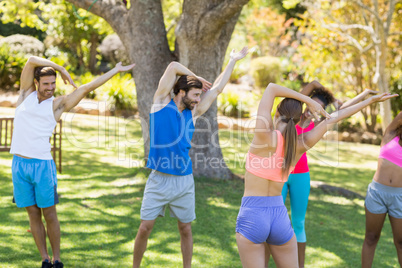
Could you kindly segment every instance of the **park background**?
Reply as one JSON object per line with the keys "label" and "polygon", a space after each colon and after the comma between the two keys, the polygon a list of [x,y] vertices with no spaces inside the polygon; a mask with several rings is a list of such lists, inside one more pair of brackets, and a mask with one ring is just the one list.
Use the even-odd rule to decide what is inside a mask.
{"label": "park background", "polygon": [[[393,93],[402,93],[401,17],[401,1],[278,1],[274,0],[194,1],[68,1],[19,1],[0,1],[0,73],[1,105],[0,116],[12,116],[22,68],[30,54],[45,57],[65,67],[78,85],[85,84],[112,67],[118,61],[138,63],[132,74],[122,74],[87,96],[77,109],[64,115],[63,148],[63,173],[58,176],[61,203],[58,207],[62,233],[62,261],[70,267],[129,267],[132,259],[133,241],[140,221],[139,212],[144,187],[149,170],[143,168],[142,158],[148,149],[143,128],[151,98],[161,74],[171,60],[181,61],[196,73],[212,81],[227,61],[230,51],[246,45],[254,48],[250,56],[238,63],[228,86],[205,117],[210,124],[196,126],[207,133],[194,136],[196,145],[219,143],[215,148],[198,149],[207,156],[225,160],[225,165],[220,169],[202,168],[196,171],[196,219],[194,226],[194,267],[241,267],[233,232],[243,189],[241,177],[244,172],[244,156],[248,149],[256,107],[266,85],[272,82],[297,90],[310,81],[317,80],[335,93],[340,100],[352,98],[367,88],[383,91],[384,86]],[[380,139],[386,115],[394,116],[402,109],[401,97],[392,100],[382,115],[377,105],[373,105],[357,115],[337,125],[330,135],[308,154],[313,183],[306,220],[307,240],[306,267],[360,267],[360,251],[364,236],[364,198],[366,189],[375,171]],[[0,188],[1,217],[0,222],[0,267],[35,267],[39,256],[30,233],[26,212],[12,205],[11,155],[0,153],[0,177],[3,182]],[[143,263],[144,267],[181,267],[181,256],[177,228],[174,219],[166,218],[157,221]],[[387,220],[376,253],[373,267],[397,267],[397,258],[388,221]],[[74,89],[58,79],[56,95],[69,93]]]}

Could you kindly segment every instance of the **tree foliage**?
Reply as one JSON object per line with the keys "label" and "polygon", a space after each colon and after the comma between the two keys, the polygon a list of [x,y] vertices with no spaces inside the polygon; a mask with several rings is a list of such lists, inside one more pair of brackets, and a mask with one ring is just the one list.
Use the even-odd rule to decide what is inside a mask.
{"label": "tree foliage", "polygon": [[46,46],[52,49],[47,53],[50,57],[59,55],[60,51],[67,52],[69,64],[75,69],[89,69],[94,72],[96,68],[97,47],[105,36],[113,32],[110,26],[101,18],[90,13],[85,10],[78,10],[71,4],[63,0],[45,1],[35,1],[18,0],[14,1],[4,1],[0,3],[1,20],[5,23],[10,22],[18,24],[22,27],[26,26],[46,32],[47,36],[45,42]]}
{"label": "tree foliage", "polygon": [[[307,11],[296,23],[303,37],[298,47],[297,52],[293,59],[298,62],[297,66],[302,66],[301,71],[308,80],[317,79],[324,82],[327,86],[348,95],[355,95],[368,88],[384,91],[389,91],[389,82],[400,74],[400,68],[390,68],[396,65],[401,67],[401,59],[397,57],[391,57],[394,51],[399,51],[400,42],[395,42],[395,36],[391,32],[401,32],[401,24],[395,23],[394,19],[399,11],[397,7],[394,11],[395,1],[356,1],[304,1]],[[377,122],[377,107],[371,107],[368,111],[364,111],[365,123],[366,128],[373,131]],[[382,118],[386,121],[386,109],[383,108]],[[387,33],[382,31],[387,29]]]}

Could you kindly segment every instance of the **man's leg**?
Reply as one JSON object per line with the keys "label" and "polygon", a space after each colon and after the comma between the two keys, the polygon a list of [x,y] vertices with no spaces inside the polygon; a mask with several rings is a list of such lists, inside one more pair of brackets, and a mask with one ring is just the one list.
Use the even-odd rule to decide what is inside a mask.
{"label": "man's leg", "polygon": [[58,261],[60,261],[60,225],[58,219],[55,205],[52,206],[47,208],[42,208],[47,227],[47,232],[52,249],[53,255],[53,262],[57,260]]}
{"label": "man's leg", "polygon": [[183,223],[179,221],[178,222],[178,228],[180,233],[181,241],[181,248],[183,260],[183,266],[184,268],[191,267],[192,256],[193,252],[193,240],[192,235],[191,222],[187,223]]}
{"label": "man's leg", "polygon": [[133,261],[133,268],[139,268],[145,251],[147,247],[147,242],[153,228],[155,221],[156,220],[141,220],[141,223],[136,236],[134,244]]}
{"label": "man's leg", "polygon": [[36,206],[38,205],[34,205],[32,206],[26,207],[29,216],[30,226],[31,232],[33,236],[38,249],[41,255],[43,261],[46,259],[50,260],[49,253],[48,255],[46,244],[46,233],[41,217],[41,209]]}

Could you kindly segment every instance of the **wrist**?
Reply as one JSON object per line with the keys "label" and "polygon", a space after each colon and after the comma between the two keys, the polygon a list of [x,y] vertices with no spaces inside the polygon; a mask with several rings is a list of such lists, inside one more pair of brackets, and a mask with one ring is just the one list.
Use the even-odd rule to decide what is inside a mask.
{"label": "wrist", "polygon": [[117,66],[115,67],[110,71],[112,71],[114,75],[120,72],[120,71]]}
{"label": "wrist", "polygon": [[366,99],[365,102],[367,102],[367,105],[369,105],[375,102],[376,102],[374,98],[374,96],[371,97]]}
{"label": "wrist", "polygon": [[302,94],[301,101],[305,103],[307,104],[305,105],[309,105],[308,106],[313,104],[314,102],[314,100],[307,96]]}

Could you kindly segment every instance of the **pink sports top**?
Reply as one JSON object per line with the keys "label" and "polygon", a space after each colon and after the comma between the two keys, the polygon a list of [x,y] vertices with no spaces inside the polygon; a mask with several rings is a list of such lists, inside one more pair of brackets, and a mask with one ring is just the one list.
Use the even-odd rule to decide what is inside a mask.
{"label": "pink sports top", "polygon": [[400,138],[401,137],[397,136],[389,142],[383,146],[381,147],[379,157],[387,160],[391,162],[400,167],[402,167],[402,148],[399,143]]}
{"label": "pink sports top", "polygon": [[[286,182],[288,178],[289,173],[284,180],[282,180],[282,167],[284,159],[284,138],[279,130],[274,130],[277,134],[277,143],[276,152],[270,157],[262,157],[248,152],[246,158],[246,170],[256,176],[269,180],[279,182]],[[289,174],[294,168],[291,167]]]}
{"label": "pink sports top", "polygon": [[[306,153],[304,153],[299,160],[295,166],[294,171],[291,173],[296,174],[301,173],[305,173],[309,172],[307,157]],[[311,131],[314,127],[315,126],[313,121],[311,121],[309,125],[305,128],[303,128],[298,125],[296,125],[297,134],[299,135],[303,133],[305,133]]]}

